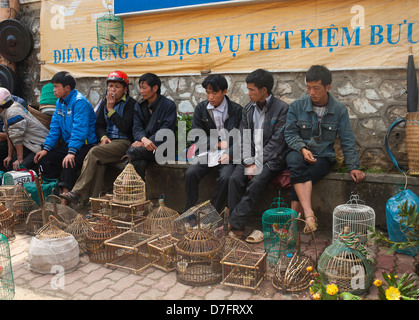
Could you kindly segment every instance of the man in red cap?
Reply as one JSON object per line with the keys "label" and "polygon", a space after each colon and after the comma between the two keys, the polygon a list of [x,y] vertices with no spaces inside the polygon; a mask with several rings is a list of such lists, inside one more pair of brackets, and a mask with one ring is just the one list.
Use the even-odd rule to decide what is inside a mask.
{"label": "man in red cap", "polygon": [[71,202],[78,202],[82,196],[97,197],[101,191],[105,191],[105,170],[107,165],[115,164],[119,163],[133,141],[132,129],[133,123],[133,112],[136,100],[129,96],[129,80],[127,74],[121,71],[112,71],[107,78],[107,86],[106,95],[99,104],[97,109],[96,134],[100,143],[89,151],[86,157],[79,177],[75,185],[71,191],[64,193],[60,195],[64,204]]}

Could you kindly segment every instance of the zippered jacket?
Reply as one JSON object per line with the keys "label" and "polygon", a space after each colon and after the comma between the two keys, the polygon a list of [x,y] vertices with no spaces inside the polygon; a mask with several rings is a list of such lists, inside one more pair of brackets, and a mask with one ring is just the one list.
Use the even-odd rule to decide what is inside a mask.
{"label": "zippered jacket", "polygon": [[47,137],[43,148],[48,151],[52,150],[57,144],[61,137],[68,146],[69,153],[76,154],[81,147],[85,144],[97,144],[97,139],[95,131],[96,115],[91,104],[86,98],[86,97],[75,89],[73,89],[65,99],[58,99],[56,105],[56,110],[55,110],[51,120],[49,135]]}
{"label": "zippered jacket", "polygon": [[345,161],[349,171],[359,168],[360,164],[356,147],[354,134],[351,125],[347,108],[344,104],[335,99],[330,93],[326,112],[322,117],[320,121],[313,109],[312,100],[308,94],[294,101],[290,105],[285,132],[285,139],[290,148],[299,152],[305,147],[312,152],[314,157],[326,157],[334,160],[336,156],[334,147],[336,139],[339,137]]}

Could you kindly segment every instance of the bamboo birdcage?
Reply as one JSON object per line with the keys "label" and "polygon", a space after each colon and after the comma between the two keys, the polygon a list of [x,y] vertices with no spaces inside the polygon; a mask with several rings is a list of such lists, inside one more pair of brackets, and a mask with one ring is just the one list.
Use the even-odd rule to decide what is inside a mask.
{"label": "bamboo birdcage", "polygon": [[108,215],[110,219],[116,226],[124,231],[134,228],[138,226],[144,221],[145,217],[145,208],[147,204],[151,201],[147,200],[140,203],[128,205],[119,204],[110,202],[110,209]]}
{"label": "bamboo birdcage", "polygon": [[226,256],[230,251],[235,250],[251,252],[255,251],[253,249],[253,248],[244,241],[234,237],[229,234],[221,238],[222,250],[222,256]]}
{"label": "bamboo birdcage", "polygon": [[4,185],[0,186],[0,202],[4,204],[7,208],[11,209],[12,207],[13,202],[15,201],[15,196],[14,198],[15,192],[15,186],[7,185]]}
{"label": "bamboo birdcage", "polygon": [[241,288],[256,289],[262,283],[267,271],[266,252],[257,252],[245,251],[233,249],[221,260],[223,277],[222,284]]}
{"label": "bamboo birdcage", "polygon": [[110,221],[108,217],[104,216],[100,216],[96,224],[93,225],[92,229],[87,232],[86,237],[86,250],[88,255],[91,262],[104,264],[105,263],[112,260],[112,258],[116,258],[114,251],[110,250],[106,252],[104,243],[105,241],[122,233],[122,231]]}
{"label": "bamboo birdcage", "polygon": [[147,243],[148,247],[151,265],[162,270],[167,272],[171,271],[175,269],[176,255],[176,250],[175,246],[178,240],[169,234],[163,236],[159,236],[155,239]]}
{"label": "bamboo birdcage", "polygon": [[129,162],[121,173],[115,180],[113,186],[113,203],[127,205],[133,205],[145,202],[146,200],[146,194],[145,183],[137,172],[132,164]]}
{"label": "bamboo birdcage", "polygon": [[12,266],[10,250],[8,239],[5,235],[0,233],[0,300],[12,300],[15,295],[15,286],[14,282]]}
{"label": "bamboo birdcage", "polygon": [[109,216],[110,214],[110,204],[112,203],[113,195],[111,194],[105,194],[104,196],[100,196],[97,198],[92,198],[94,197],[89,198],[91,206],[91,214],[94,215],[105,215]]}
{"label": "bamboo birdcage", "polygon": [[356,194],[352,194],[349,201],[345,204],[340,205],[335,208],[333,212],[333,230],[332,239],[336,240],[340,234],[344,231],[344,228],[348,226],[352,232],[354,232],[357,237],[363,245],[370,249],[373,247],[373,239],[370,237],[371,233],[370,228],[375,229],[375,213],[373,209],[365,204]]}
{"label": "bamboo birdcage", "polygon": [[173,221],[173,229],[174,227],[173,236],[179,239],[188,232],[194,228],[198,228],[198,220],[200,220],[200,227],[207,230],[212,231],[219,227],[223,225],[223,220],[209,200],[191,208],[186,211]]}
{"label": "bamboo birdcage", "polygon": [[81,254],[83,254],[87,252],[86,245],[86,235],[92,228],[91,224],[80,214],[79,213],[72,223],[69,226],[68,225],[64,231],[74,236],[78,243],[79,243],[80,253]]}
{"label": "bamboo birdcage", "polygon": [[144,221],[144,229],[145,233],[152,235],[160,235],[173,234],[174,230],[174,226],[173,222],[179,217],[179,213],[176,211],[165,206],[164,199],[160,198],[158,203],[158,207],[151,212],[151,213],[147,215]]}
{"label": "bamboo birdcage", "polygon": [[270,208],[263,213],[262,218],[262,226],[265,250],[268,255],[267,259],[270,265],[275,265],[282,254],[295,252],[297,240],[297,223],[298,213],[294,210],[287,207],[281,198],[275,198]]}
{"label": "bamboo birdcage", "polygon": [[176,245],[176,270],[177,280],[184,284],[196,286],[201,286],[219,283],[222,279],[222,269],[221,265],[222,251],[222,243],[213,233],[206,229],[201,229],[200,218],[200,212],[198,212],[198,226],[181,237],[179,241]]}
{"label": "bamboo birdcage", "polygon": [[14,238],[15,236],[15,228],[14,230],[15,222],[15,218],[13,212],[7,208],[4,204],[0,203],[0,234],[3,234],[9,240]]}
{"label": "bamboo birdcage", "polygon": [[141,225],[136,228],[124,232],[107,240],[104,242],[106,253],[106,266],[127,269],[137,274],[151,265],[151,263],[147,245],[149,241],[153,240],[156,236],[145,235],[142,231],[142,227]]}
{"label": "bamboo birdcage", "polygon": [[345,227],[344,232],[340,234],[338,238],[328,247],[323,252],[319,259],[317,269],[321,277],[323,283],[327,284],[333,282],[335,282],[341,292],[346,291],[356,295],[361,294],[367,291],[371,283],[373,272],[373,263],[367,249],[361,244],[360,240],[356,237],[355,233],[350,231],[348,227]]}
{"label": "bamboo birdcage", "polygon": [[[79,246],[77,241],[74,236],[64,231],[57,226],[58,220],[52,215],[48,217],[49,222],[43,230],[31,240],[28,253],[29,257],[29,264],[32,271],[45,274],[51,273],[55,273],[54,268],[58,266],[63,268],[65,272],[69,272],[75,269],[79,262]],[[55,223],[52,221],[56,220]]]}

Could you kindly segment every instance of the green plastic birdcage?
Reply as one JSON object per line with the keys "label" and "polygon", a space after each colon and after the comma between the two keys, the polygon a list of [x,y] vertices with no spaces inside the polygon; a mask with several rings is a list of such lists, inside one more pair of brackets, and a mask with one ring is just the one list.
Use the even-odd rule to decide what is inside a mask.
{"label": "green plastic birdcage", "polygon": [[11,258],[8,239],[4,234],[0,234],[0,300],[12,300],[15,295],[15,289],[12,269]]}
{"label": "green plastic birdcage", "polygon": [[97,45],[99,49],[104,57],[110,56],[112,55],[116,57],[124,53],[124,29],[123,20],[119,17],[115,16],[112,12],[108,11],[104,16],[98,18],[96,22],[97,40]]}
{"label": "green plastic birdcage", "polygon": [[262,224],[265,250],[267,254],[267,259],[270,265],[275,265],[281,255],[295,252],[297,241],[297,223],[298,213],[294,210],[287,207],[282,198],[275,198],[270,208],[263,213],[262,218]]}

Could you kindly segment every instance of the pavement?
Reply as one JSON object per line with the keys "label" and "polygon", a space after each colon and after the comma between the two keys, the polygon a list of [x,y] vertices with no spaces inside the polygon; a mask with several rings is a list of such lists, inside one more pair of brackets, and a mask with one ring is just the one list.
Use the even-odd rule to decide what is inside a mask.
{"label": "pavement", "polygon": [[[14,300],[113,300],[186,301],[198,300],[221,301],[251,301],[264,300],[268,301],[285,300],[311,300],[308,289],[295,293],[284,292],[277,289],[272,285],[273,269],[268,263],[267,275],[257,289],[253,289],[234,287],[220,283],[214,285],[200,286],[188,286],[177,281],[176,271],[166,272],[152,266],[136,274],[131,271],[90,262],[87,255],[81,256],[77,268],[61,277],[54,274],[42,274],[31,271],[28,259],[28,249],[32,236],[25,234],[17,234],[9,243],[15,287],[15,295]],[[375,278],[382,279],[381,272],[393,270],[398,274],[413,271],[415,258],[399,253],[387,255],[388,248],[383,245],[375,244],[373,249],[375,262],[374,267]],[[315,235],[315,242],[311,235],[301,235],[300,246],[302,252],[314,258],[317,251],[317,258],[331,242],[331,234],[319,231]],[[377,290],[372,284],[368,291],[362,296],[365,300],[377,300]],[[264,252],[264,243],[250,245],[257,252]]]}

